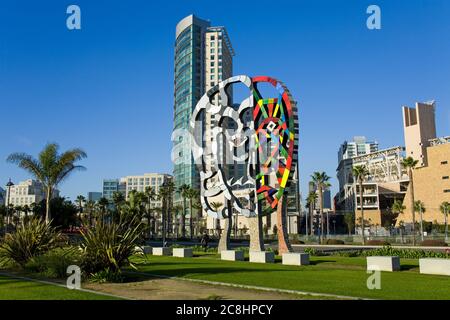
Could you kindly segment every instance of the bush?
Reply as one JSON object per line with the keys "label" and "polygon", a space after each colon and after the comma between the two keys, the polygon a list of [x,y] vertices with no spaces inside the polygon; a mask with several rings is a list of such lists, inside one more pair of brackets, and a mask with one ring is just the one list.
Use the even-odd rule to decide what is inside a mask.
{"label": "bush", "polygon": [[83,250],[82,266],[82,270],[86,272],[90,275],[94,275],[101,271],[105,271],[105,274],[111,274],[120,273],[120,269],[124,266],[135,266],[128,260],[135,253],[135,247],[139,242],[140,237],[144,228],[143,224],[138,216],[132,217],[124,217],[120,216],[118,222],[107,223],[99,221],[95,227],[82,232],[83,240],[81,246]]}
{"label": "bush", "polygon": [[421,246],[445,247],[447,246],[447,243],[445,241],[441,240],[433,240],[429,239],[431,240],[425,240],[421,242]]}
{"label": "bush", "polygon": [[384,240],[370,240],[366,242],[366,245],[374,245],[385,246],[389,246],[390,244],[390,243]]}
{"label": "bush", "polygon": [[297,239],[290,240],[290,243],[293,244],[304,244],[306,243],[302,241]]}
{"label": "bush", "polygon": [[363,251],[361,253],[362,256],[397,256],[400,258],[412,259],[427,258],[450,258],[449,254],[445,253],[428,251],[413,249],[395,249],[389,246],[384,247],[371,250]]}
{"label": "bush", "polygon": [[326,244],[333,245],[342,245],[346,243],[342,240],[336,239],[328,239],[326,242]]}
{"label": "bush", "polygon": [[311,256],[325,256],[326,254],[324,252],[317,250],[313,248],[306,248],[305,247],[304,252],[309,254]]}
{"label": "bush", "polygon": [[46,252],[56,247],[60,238],[61,234],[48,224],[38,218],[29,218],[27,222],[17,228],[16,232],[12,234],[6,234],[4,241],[0,246],[0,266],[11,262],[23,267],[33,258]]}
{"label": "bush", "polygon": [[91,275],[89,280],[92,282],[97,283],[101,283],[112,282],[119,283],[123,282],[124,279],[120,271],[113,271],[109,269],[105,269],[97,272]]}
{"label": "bush", "polygon": [[33,258],[27,262],[24,268],[28,271],[33,272],[40,273],[48,277],[53,278],[67,278],[67,267],[71,265],[76,265],[80,264],[81,257],[81,253],[79,248],[73,247],[67,248],[57,248],[50,251],[42,255]]}

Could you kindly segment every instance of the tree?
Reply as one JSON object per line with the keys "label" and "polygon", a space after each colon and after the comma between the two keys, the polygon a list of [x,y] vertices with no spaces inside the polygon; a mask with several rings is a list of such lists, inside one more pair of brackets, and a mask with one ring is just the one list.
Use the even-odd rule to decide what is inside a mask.
{"label": "tree", "polygon": [[148,223],[149,231],[149,237],[151,237],[153,230],[151,226],[152,223],[154,219],[154,211],[152,207],[152,202],[156,200],[159,197],[153,187],[147,186],[144,191],[144,195],[146,199],[146,215]]}
{"label": "tree", "polygon": [[101,220],[102,222],[107,214],[109,204],[109,200],[107,198],[103,197],[102,197],[98,200],[97,204],[100,211]]}
{"label": "tree", "polygon": [[173,182],[174,181],[168,180],[170,181],[165,181],[163,184],[159,189],[159,196],[162,201],[161,216],[162,214],[162,236],[163,246],[165,246],[166,233],[167,229],[167,218],[170,216],[172,208],[172,202],[173,194],[175,191],[175,186]]}
{"label": "tree", "polygon": [[409,200],[410,201],[409,205],[410,213],[412,217],[412,225],[413,241],[413,245],[417,244],[416,243],[415,220],[415,213],[414,206],[415,208],[414,191],[413,174],[413,170],[416,166],[418,164],[418,160],[415,160],[411,157],[407,157],[401,161],[401,165],[406,169],[407,169],[409,180],[409,186],[408,190]]}
{"label": "tree", "polygon": [[344,214],[344,221],[346,224],[348,229],[349,235],[350,237],[351,235],[351,233],[354,228],[355,222],[355,217],[353,213],[349,212]]}
{"label": "tree", "polygon": [[85,202],[86,202],[86,198],[82,195],[78,195],[76,199],[76,203],[77,202],[80,214],[80,217],[83,211],[83,207]]}
{"label": "tree", "polygon": [[310,233],[312,237],[314,234],[314,230],[313,226],[314,216],[315,205],[317,201],[318,196],[316,192],[312,191],[308,194],[307,200],[310,216]]}
{"label": "tree", "polygon": [[321,219],[321,225],[320,240],[322,243],[323,237],[324,224],[323,207],[323,191],[330,187],[330,182],[329,184],[330,177],[324,172],[314,172],[312,176],[311,177],[313,182],[315,186],[318,191],[319,206]]}
{"label": "tree", "polygon": [[189,222],[190,236],[191,241],[193,238],[193,221],[194,217],[193,210],[193,200],[197,198],[199,194],[197,190],[190,188],[187,190],[186,191],[185,196],[189,201],[189,208],[190,218]]}
{"label": "tree", "polygon": [[186,202],[188,190],[190,190],[190,186],[186,184],[184,184],[180,186],[177,191],[181,196],[183,201],[183,211],[180,217],[180,225],[181,237],[184,238],[185,238],[185,229],[186,209]]}
{"label": "tree", "polygon": [[414,208],[415,212],[419,212],[420,218],[420,227],[421,237],[421,241],[424,241],[424,237],[423,222],[423,215],[425,212],[425,206],[423,202],[419,200],[416,200],[414,204]]}
{"label": "tree", "polygon": [[37,160],[32,156],[25,153],[14,153],[8,156],[7,161],[11,163],[17,164],[20,168],[24,169],[30,173],[43,184],[46,192],[46,211],[45,220],[47,224],[51,221],[50,202],[54,191],[60,183],[67,179],[72,172],[85,169],[85,167],[75,164],[88,156],[82,149],[77,148],[71,149],[60,154],[58,153],[59,149],[59,145],[55,143],[48,143],[39,154]]}
{"label": "tree", "polygon": [[442,202],[440,206],[440,210],[444,215],[445,233],[445,241],[448,242],[448,215],[450,212],[450,203],[446,201],[444,202]]}
{"label": "tree", "polygon": [[112,193],[112,201],[117,211],[119,211],[119,208],[123,203],[124,205],[125,199],[126,201],[125,197],[122,192],[116,191]]}
{"label": "tree", "polygon": [[[365,180],[369,172],[368,171],[367,167],[363,165],[357,165],[359,166],[354,166],[352,169],[352,173],[356,182],[358,182],[359,188],[359,200],[361,211],[361,220],[362,240],[362,244],[365,245],[365,238],[364,231],[365,233],[364,216],[363,195],[363,183]],[[357,207],[356,205],[355,211],[355,215],[356,217],[356,213]]]}

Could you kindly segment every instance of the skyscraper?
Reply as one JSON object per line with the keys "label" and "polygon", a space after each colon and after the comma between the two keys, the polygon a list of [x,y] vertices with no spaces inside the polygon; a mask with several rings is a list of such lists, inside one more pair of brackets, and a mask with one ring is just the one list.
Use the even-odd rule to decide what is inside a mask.
{"label": "skyscraper", "polygon": [[[232,57],[234,53],[225,27],[211,27],[209,21],[200,19],[193,15],[189,15],[180,21],[176,27],[175,57],[174,92],[174,132],[181,130],[188,130],[190,118],[192,111],[203,94],[221,81],[232,76]],[[174,150],[173,154],[174,168],[173,174],[175,186],[179,187],[184,184],[198,190],[200,181],[198,171],[191,156],[189,142],[186,135],[181,135],[174,134],[173,144]],[[206,126],[211,125],[211,119],[205,119]],[[178,193],[175,200],[180,200]]]}

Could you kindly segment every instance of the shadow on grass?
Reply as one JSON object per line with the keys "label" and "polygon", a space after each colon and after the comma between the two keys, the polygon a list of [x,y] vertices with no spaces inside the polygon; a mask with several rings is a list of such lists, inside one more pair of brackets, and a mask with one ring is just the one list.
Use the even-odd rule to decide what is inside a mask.
{"label": "shadow on grass", "polygon": [[403,271],[414,270],[414,269],[418,270],[420,268],[416,265],[408,264],[402,264],[401,266],[401,270]]}
{"label": "shadow on grass", "polygon": [[338,261],[334,260],[310,260],[310,265],[318,265],[324,263],[335,263]]}

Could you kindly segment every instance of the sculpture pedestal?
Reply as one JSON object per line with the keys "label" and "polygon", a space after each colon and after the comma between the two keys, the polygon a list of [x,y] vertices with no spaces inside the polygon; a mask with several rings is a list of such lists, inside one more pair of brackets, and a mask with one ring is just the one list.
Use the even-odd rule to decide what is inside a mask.
{"label": "sculpture pedestal", "polygon": [[173,256],[176,257],[193,257],[193,250],[190,248],[173,248]]}
{"label": "sculpture pedestal", "polygon": [[273,252],[261,251],[250,251],[249,254],[249,260],[250,262],[259,263],[274,263],[274,254]]}
{"label": "sculpture pedestal", "polygon": [[282,254],[282,264],[285,265],[293,265],[298,266],[305,265],[309,265],[309,254],[305,253],[286,253]]}
{"label": "sculpture pedestal", "polygon": [[223,250],[225,251],[221,251],[221,260],[234,261],[243,261],[244,259],[244,253],[243,251],[229,250]]}
{"label": "sculpture pedestal", "polygon": [[450,276],[450,259],[428,258],[423,258],[419,259],[419,269],[421,274],[422,274],[445,275]]}
{"label": "sculpture pedestal", "polygon": [[369,256],[371,257],[367,257],[367,270],[384,271],[391,272],[400,270],[400,260],[398,256]]}
{"label": "sculpture pedestal", "polygon": [[158,256],[166,256],[171,255],[172,249],[168,247],[154,247],[152,250],[152,254]]}

